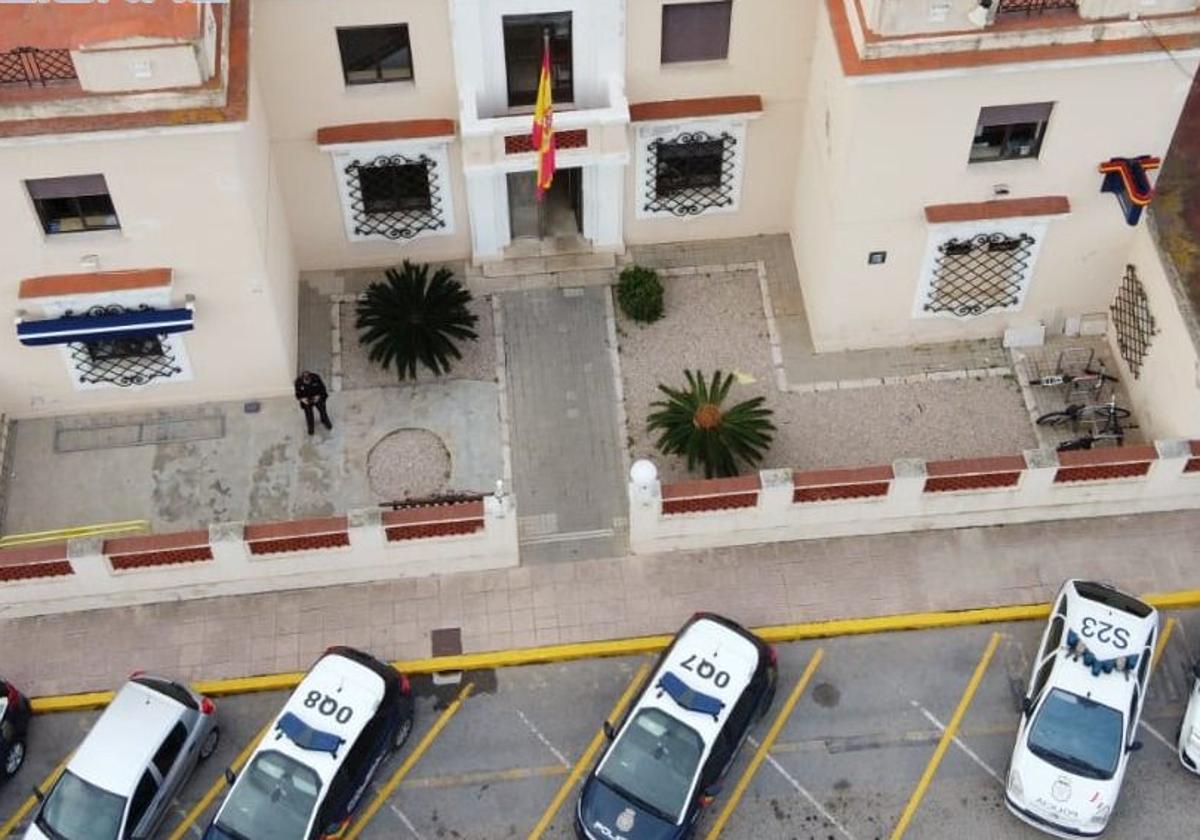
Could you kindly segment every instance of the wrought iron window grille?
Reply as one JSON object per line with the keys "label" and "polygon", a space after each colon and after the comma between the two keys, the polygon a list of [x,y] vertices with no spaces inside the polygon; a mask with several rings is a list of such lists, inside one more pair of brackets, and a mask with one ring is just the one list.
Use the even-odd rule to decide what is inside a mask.
{"label": "wrought iron window grille", "polygon": [[1133,265],[1127,265],[1125,273],[1110,309],[1118,348],[1136,380],[1139,376],[1154,335],[1160,332],[1149,306],[1149,299]]}
{"label": "wrought iron window grille", "polygon": [[354,160],[344,168],[354,234],[362,236],[377,236],[392,240],[411,239],[423,232],[439,230],[446,226],[440,183],[436,171],[436,161],[424,154],[414,157],[396,154],[379,156],[367,162]]}
{"label": "wrought iron window grille", "polygon": [[647,145],[646,192],[648,199],[642,208],[648,212],[666,212],[682,217],[698,215],[708,209],[731,206],[734,200],[734,170],[737,139],[727,132],[715,136],[704,131],[684,132],[670,140],[659,138]]}
{"label": "wrought iron window grille", "polygon": [[31,47],[18,47],[5,52],[0,52],[0,85],[6,84],[25,83],[28,87],[38,83],[45,86],[48,82],[73,80],[78,77],[68,49],[42,49]]}
{"label": "wrought iron window grille", "polygon": [[999,0],[996,15],[1024,13],[1027,17],[1035,14],[1039,15],[1047,11],[1070,10],[1077,9],[1077,0]]}
{"label": "wrought iron window grille", "polygon": [[1034,237],[1023,233],[1013,237],[998,233],[980,234],[968,239],[951,238],[938,246],[933,279],[922,305],[924,311],[931,313],[949,313],[962,317],[975,316],[994,309],[1006,309],[1019,305],[1035,242]]}
{"label": "wrought iron window grille", "polygon": [[[168,349],[167,336],[163,335],[139,338],[118,338],[67,344],[68,352],[80,383],[89,385],[108,384],[124,387],[144,385],[159,379],[169,379],[184,372],[173,352]],[[101,305],[89,308],[85,313],[66,312],[63,317],[77,317],[122,314],[133,311],[154,311],[151,306],[126,307],[119,305]]]}

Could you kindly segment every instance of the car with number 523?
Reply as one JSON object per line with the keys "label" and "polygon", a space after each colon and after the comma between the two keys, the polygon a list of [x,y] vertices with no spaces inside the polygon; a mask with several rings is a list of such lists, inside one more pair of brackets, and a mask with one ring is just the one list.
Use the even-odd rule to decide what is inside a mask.
{"label": "car with number 523", "polygon": [[1046,833],[1067,838],[1099,836],[1105,829],[1115,808],[1130,753],[1142,747],[1136,738],[1159,628],[1159,615],[1152,606],[1105,583],[1068,579],[1058,592],[1033,665],[1029,689],[1024,699],[1006,786],[1006,805],[1016,817]]}
{"label": "car with number 523", "polygon": [[414,704],[409,681],[395,669],[358,650],[342,646],[329,648],[312,666],[257,745],[205,833],[204,840],[311,840],[341,836],[381,763],[408,739],[414,721]]}
{"label": "car with number 523", "polygon": [[605,722],[605,732],[611,741],[583,786],[575,812],[575,833],[585,840],[676,840],[692,836],[698,817],[719,792],[722,781],[755,722],[769,710],[777,684],[777,656],[770,646],[731,620],[713,614],[700,613],[692,617],[661,656],[647,681],[617,729]]}

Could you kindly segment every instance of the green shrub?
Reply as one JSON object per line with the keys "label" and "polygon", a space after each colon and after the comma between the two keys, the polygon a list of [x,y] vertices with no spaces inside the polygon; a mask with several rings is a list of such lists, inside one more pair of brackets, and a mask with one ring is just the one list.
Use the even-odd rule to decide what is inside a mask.
{"label": "green shrub", "polygon": [[618,285],[618,302],[623,312],[629,317],[637,321],[648,323],[658,320],[663,314],[663,287],[655,270],[637,266],[626,267],[621,273]]}

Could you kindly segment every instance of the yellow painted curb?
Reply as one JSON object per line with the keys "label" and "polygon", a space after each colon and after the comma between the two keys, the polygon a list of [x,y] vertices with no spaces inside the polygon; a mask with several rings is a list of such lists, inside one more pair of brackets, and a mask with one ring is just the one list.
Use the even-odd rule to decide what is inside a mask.
{"label": "yellow painted curb", "polygon": [[[759,637],[772,644],[830,637],[968,626],[1043,619],[1049,615],[1050,604],[1040,603],[933,612],[908,613],[864,618],[838,619],[761,627],[753,630]],[[396,661],[392,665],[405,674],[427,674],[440,672],[481,670],[576,660],[657,653],[668,645],[674,635],[647,636]],[[294,688],[304,675],[300,671],[270,675],[202,681],[193,684],[197,690],[214,697]],[[114,693],[108,691],[32,698],[34,713],[77,711],[102,707],[111,700]],[[1160,610],[1200,608],[1200,589],[1149,595],[1143,599]]]}

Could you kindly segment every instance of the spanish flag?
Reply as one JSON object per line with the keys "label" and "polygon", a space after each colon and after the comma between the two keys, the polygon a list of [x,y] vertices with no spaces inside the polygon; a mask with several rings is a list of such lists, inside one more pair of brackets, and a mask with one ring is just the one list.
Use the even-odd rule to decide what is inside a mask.
{"label": "spanish flag", "polygon": [[536,194],[539,201],[543,198],[544,194],[552,185],[555,169],[555,139],[553,127],[553,108],[551,95],[550,57],[549,40],[547,37],[544,41],[544,50],[536,101],[532,131],[532,144],[537,152],[538,160],[536,176]]}

